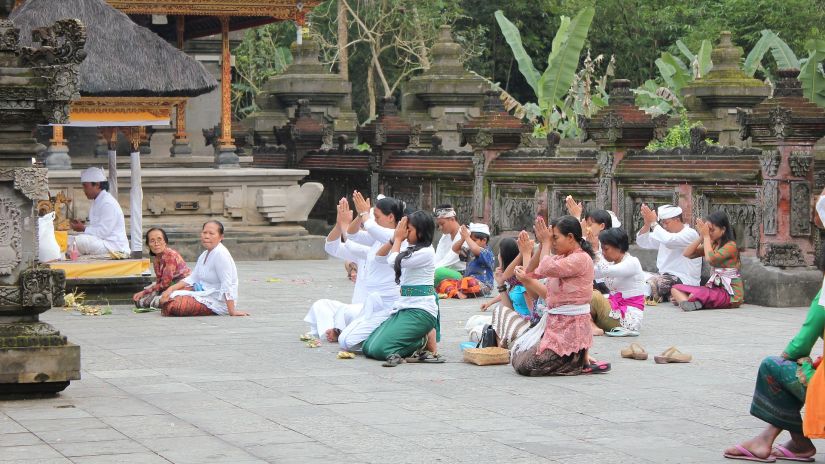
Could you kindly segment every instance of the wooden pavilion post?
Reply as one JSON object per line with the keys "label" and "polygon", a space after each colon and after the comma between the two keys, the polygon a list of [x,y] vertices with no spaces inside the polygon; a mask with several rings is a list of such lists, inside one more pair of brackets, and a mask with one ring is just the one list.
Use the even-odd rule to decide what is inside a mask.
{"label": "wooden pavilion post", "polygon": [[68,153],[68,147],[63,134],[63,125],[52,125],[52,137],[50,140],[50,144],[46,152],[47,156],[45,160],[45,166],[52,170],[69,170],[72,168],[71,163],[71,159]]}
{"label": "wooden pavilion post", "polygon": [[229,18],[225,16],[220,17],[221,27],[222,48],[221,101],[221,122],[220,126],[221,136],[218,142],[219,144],[216,165],[217,168],[235,168],[239,167],[239,158],[235,153],[236,149],[232,136],[231,113],[231,60],[229,38]]}
{"label": "wooden pavilion post", "polygon": [[[172,157],[180,157],[192,154],[192,149],[186,131],[186,111],[187,99],[182,99],[176,106],[176,130],[170,152]],[[176,18],[177,48],[183,51],[185,39],[185,16],[179,14]]]}

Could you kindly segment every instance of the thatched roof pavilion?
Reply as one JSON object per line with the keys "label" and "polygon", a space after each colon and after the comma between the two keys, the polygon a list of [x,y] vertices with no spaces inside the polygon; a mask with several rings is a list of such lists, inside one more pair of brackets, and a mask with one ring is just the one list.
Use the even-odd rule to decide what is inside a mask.
{"label": "thatched roof pavilion", "polygon": [[125,14],[109,5],[104,0],[28,0],[11,14],[10,18],[20,30],[21,45],[31,46],[33,29],[49,25],[60,19],[71,18],[80,19],[86,27],[87,35],[86,49],[87,57],[80,67],[79,92],[83,96],[130,97],[193,97],[210,91],[217,87],[217,81],[199,62],[174,47],[150,30],[136,24]]}

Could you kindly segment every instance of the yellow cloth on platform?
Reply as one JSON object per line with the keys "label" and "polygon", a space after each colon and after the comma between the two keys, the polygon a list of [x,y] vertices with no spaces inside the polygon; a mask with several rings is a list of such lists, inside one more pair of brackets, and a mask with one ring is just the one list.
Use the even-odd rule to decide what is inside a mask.
{"label": "yellow cloth on platform", "polygon": [[54,234],[59,247],[61,253],[65,253],[67,251],[68,237],[68,231],[55,231]]}
{"label": "yellow cloth on platform", "polygon": [[48,265],[53,269],[60,269],[64,270],[67,279],[88,278],[123,277],[138,276],[150,269],[150,263],[149,259],[125,259],[123,260],[103,260],[73,261],[53,262]]}

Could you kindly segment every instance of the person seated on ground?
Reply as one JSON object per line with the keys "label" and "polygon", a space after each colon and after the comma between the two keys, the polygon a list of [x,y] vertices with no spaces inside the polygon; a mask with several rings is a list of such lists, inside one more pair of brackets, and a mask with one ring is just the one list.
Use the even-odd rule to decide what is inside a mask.
{"label": "person seated on ground", "polygon": [[501,304],[493,310],[492,319],[492,325],[495,331],[499,347],[506,348],[538,321],[533,315],[533,309],[537,299],[529,292],[515,274],[515,269],[523,264],[523,256],[527,256],[529,262],[533,245],[528,237],[525,245],[511,238],[504,238],[499,244],[499,259],[500,267],[496,268],[495,278],[501,300]]}
{"label": "person seated on ground", "polygon": [[590,244],[583,238],[580,221],[572,216],[563,216],[552,223],[551,230],[540,217],[536,222],[535,229],[536,238],[540,244],[539,252],[531,260],[528,271],[547,277],[547,310],[538,323],[515,341],[511,349],[511,364],[518,374],[527,376],[568,375],[607,371],[610,365],[594,363],[587,354],[593,340],[590,321],[590,303],[592,296],[592,284],[594,276],[593,253]]}
{"label": "person seated on ground", "polygon": [[344,266],[347,276],[350,281],[354,283],[357,281],[358,267],[359,267],[357,262],[349,261],[345,261]]}
{"label": "person seated on ground", "polygon": [[[385,361],[384,366],[394,367],[418,352],[421,360],[444,361],[437,353],[437,342],[440,338],[440,319],[437,295],[432,284],[435,270],[434,263],[435,253],[431,246],[433,238],[435,225],[431,215],[422,211],[416,211],[400,221],[395,230],[392,242],[383,245],[377,253],[378,259],[384,259],[393,266],[395,279],[401,286],[401,296],[392,309],[392,315],[377,328],[363,343],[362,351],[367,357]],[[405,239],[408,246],[402,249]]]}
{"label": "person seated on ground", "polygon": [[685,248],[699,238],[699,233],[683,222],[682,211],[681,207],[670,205],[663,205],[658,208],[658,213],[650,209],[647,205],[643,204],[641,208],[641,213],[644,220],[644,224],[637,234],[636,242],[641,248],[658,250],[657,259],[657,266],[658,274],[654,274],[647,279],[651,299],[656,302],[670,300],[672,286],[676,284],[699,285],[702,262],[701,258],[692,259],[684,255]]}
{"label": "person seated on ground", "polygon": [[[812,302],[805,321],[798,333],[787,346],[781,356],[772,356],[764,359],[759,368],[750,410],[750,414],[768,423],[768,427],[755,437],[725,450],[724,456],[731,459],[740,459],[764,462],[773,462],[777,459],[805,462],[813,462],[817,451],[812,441],[803,434],[803,421],[800,412],[805,404],[809,384],[816,370],[825,368],[819,365],[822,360],[821,356],[815,363],[810,358],[812,349],[820,337],[825,339],[825,300],[821,289]],[[782,445],[774,445],[775,441],[784,430],[790,433],[790,440]],[[806,431],[810,427],[806,424]]]}
{"label": "person seated on ground", "polygon": [[459,234],[461,238],[453,243],[453,252],[460,253],[463,246],[468,246],[471,258],[467,263],[462,278],[457,279],[446,278],[436,288],[438,293],[446,298],[457,298],[461,299],[490,296],[494,282],[492,270],[495,266],[493,253],[488,246],[490,235],[489,227],[485,224],[470,223],[469,227],[461,225]]}
{"label": "person seated on ground", "polygon": [[343,350],[356,350],[390,315],[390,310],[400,298],[399,286],[394,277],[394,270],[386,261],[377,257],[378,250],[391,239],[398,222],[404,215],[404,205],[402,201],[387,197],[377,201],[374,209],[369,207],[369,199],[365,199],[356,191],[353,196],[354,202],[360,213],[355,220],[348,202],[344,198],[339,204],[339,226],[342,231],[358,230],[361,226],[353,227],[351,223],[357,221],[362,225],[364,230],[352,235],[341,235],[340,240],[334,243],[334,255],[360,259],[364,262],[360,276],[364,283],[365,296],[360,311],[356,313],[352,319],[343,321],[336,315],[334,327],[331,335],[327,334],[329,341],[336,341]]}
{"label": "person seated on ground", "polygon": [[70,250],[74,246],[80,255],[105,256],[115,253],[126,255],[130,255],[130,249],[126,234],[124,214],[118,202],[108,191],[108,181],[102,169],[95,167],[89,167],[81,173],[81,181],[84,193],[87,199],[91,200],[88,225],[77,219],[70,221],[71,229],[80,234],[70,236],[68,246]]}
{"label": "person seated on ground", "polygon": [[644,271],[638,259],[628,253],[629,245],[629,237],[623,229],[613,228],[599,232],[600,251],[597,255],[594,270],[596,279],[603,279],[610,292],[607,299],[598,290],[594,290],[591,301],[591,322],[594,335],[602,335],[607,331],[608,335],[619,336],[637,336],[642,326],[646,280]]}
{"label": "person seated on ground", "polygon": [[221,243],[224,237],[224,226],[220,221],[210,220],[202,225],[201,242],[205,250],[199,257],[192,273],[186,278],[166,289],[160,297],[161,311],[162,316],[208,316],[215,315],[246,316],[250,314],[237,310],[238,294],[238,275],[235,263],[228,249]]}
{"label": "person seated on ground", "polygon": [[671,291],[673,300],[685,311],[704,309],[738,308],[744,301],[744,286],[740,274],[741,264],[739,252],[735,239],[735,233],[725,212],[718,211],[710,214],[705,220],[697,220],[697,229],[701,236],[685,249],[684,255],[689,258],[698,258],[705,257],[711,267],[711,275],[705,286],[695,286],[680,284],[674,285]]}
{"label": "person seated on ground", "polygon": [[145,239],[146,244],[149,248],[153,263],[156,282],[133,295],[133,300],[137,308],[154,309],[160,309],[160,295],[168,288],[190,275],[191,272],[185,261],[177,251],[168,246],[168,238],[166,232],[160,228],[151,228],[146,232]]}
{"label": "person seated on ground", "polygon": [[615,213],[609,210],[594,210],[590,211],[582,217],[583,209],[583,205],[575,201],[572,196],[568,195],[565,200],[565,205],[569,215],[573,216],[577,219],[584,219],[587,227],[595,227],[599,229],[597,232],[606,229],[621,227],[621,223]]}
{"label": "person seated on ground", "polygon": [[461,255],[453,250],[453,244],[462,239],[459,233],[460,229],[460,224],[457,218],[456,212],[450,204],[443,204],[434,209],[434,213],[438,227],[442,234],[435,251],[435,272],[434,285],[437,287],[441,281],[447,278],[458,280],[462,278],[462,273],[466,267],[466,262],[461,260]]}

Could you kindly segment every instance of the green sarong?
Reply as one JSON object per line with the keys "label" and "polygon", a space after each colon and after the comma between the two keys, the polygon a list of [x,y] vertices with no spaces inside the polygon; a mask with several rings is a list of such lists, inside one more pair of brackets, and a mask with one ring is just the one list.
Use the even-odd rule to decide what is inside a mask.
{"label": "green sarong", "polygon": [[[380,325],[364,342],[362,346],[362,351],[366,357],[385,361],[390,355],[395,354],[405,358],[411,356],[426,345],[428,335],[434,328],[436,331],[437,341],[440,340],[440,313],[438,318],[434,317],[428,312],[422,309],[414,308],[406,308],[398,311]],[[437,296],[432,286],[401,286],[401,296],[424,296],[433,295],[438,304]]]}
{"label": "green sarong", "polygon": [[776,356],[772,356],[763,360],[758,371],[756,385],[750,412],[754,416],[781,429],[796,433],[802,433],[802,419],[800,411],[804,405],[807,387],[800,382],[797,376],[798,363]]}
{"label": "green sarong", "polygon": [[435,269],[434,280],[434,286],[438,286],[443,280],[447,279],[460,280],[463,276],[461,272],[451,268],[445,267],[442,267]]}

